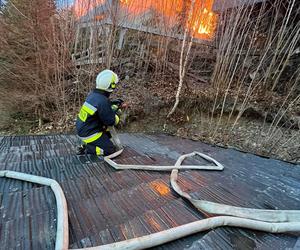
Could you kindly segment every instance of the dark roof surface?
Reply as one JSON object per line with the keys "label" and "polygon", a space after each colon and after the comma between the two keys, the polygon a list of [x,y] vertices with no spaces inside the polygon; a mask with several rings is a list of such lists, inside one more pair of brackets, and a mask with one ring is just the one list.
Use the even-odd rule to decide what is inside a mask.
{"label": "dark roof surface", "polygon": [[[191,222],[206,217],[169,189],[169,172],[117,171],[111,168],[100,159],[92,156],[74,156],[74,150],[78,142],[75,135],[54,135],[52,136],[28,136],[0,137],[0,169],[13,170],[56,179],[62,186],[68,203],[70,238],[70,247],[75,248],[101,245],[148,234]],[[222,172],[196,171],[181,171],[179,184],[194,197],[232,205],[272,209],[300,209],[300,166],[243,153],[234,150],[215,147],[199,142],[163,135],[121,134],[121,140],[127,149],[117,161],[121,163],[144,164],[173,164],[180,154],[196,151],[202,152],[211,156],[223,164],[226,169]],[[50,188],[14,180],[0,178],[0,249],[54,249],[56,225],[56,206],[54,196]],[[272,234],[226,227],[201,233],[167,244],[156,249],[235,249],[293,249],[298,239],[297,235],[285,234]],[[199,159],[185,160],[186,164],[199,163]]]}

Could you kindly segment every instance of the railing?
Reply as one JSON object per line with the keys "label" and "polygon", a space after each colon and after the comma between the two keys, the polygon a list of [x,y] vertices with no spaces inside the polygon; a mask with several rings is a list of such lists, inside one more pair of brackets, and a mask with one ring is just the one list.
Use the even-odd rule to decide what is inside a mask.
{"label": "railing", "polygon": [[103,63],[104,60],[105,50],[103,45],[101,45],[95,48],[91,48],[84,50],[80,52],[74,53],[72,55],[72,60],[75,64],[77,66],[93,64],[99,64]]}

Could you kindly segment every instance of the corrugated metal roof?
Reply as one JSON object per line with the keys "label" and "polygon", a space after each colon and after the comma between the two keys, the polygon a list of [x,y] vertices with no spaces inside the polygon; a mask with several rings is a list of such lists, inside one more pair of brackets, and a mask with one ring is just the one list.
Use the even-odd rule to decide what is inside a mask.
{"label": "corrugated metal roof", "polygon": [[[148,234],[191,222],[205,217],[172,191],[169,184],[169,173],[125,170],[127,171],[116,171],[95,156],[75,156],[74,152],[78,142],[75,135],[53,135],[51,136],[30,136],[0,137],[0,168],[24,172],[56,179],[62,186],[68,203],[70,232],[70,246],[74,248],[101,245]],[[117,161],[121,163],[157,164],[173,164],[179,155],[197,150],[213,157],[227,167],[223,172],[195,171],[181,171],[179,184],[194,197],[232,205],[259,208],[284,209],[300,209],[300,166],[243,153],[234,150],[215,147],[199,142],[163,135],[121,134],[121,140],[127,148]],[[49,188],[18,181],[0,178],[0,249],[54,249],[56,221],[55,199]],[[214,230],[193,235],[156,248],[157,249],[260,249],[282,249],[293,248],[297,241],[297,236],[285,234],[276,235],[233,228],[219,228]],[[200,159],[193,159],[184,163],[189,164],[199,163]]]}

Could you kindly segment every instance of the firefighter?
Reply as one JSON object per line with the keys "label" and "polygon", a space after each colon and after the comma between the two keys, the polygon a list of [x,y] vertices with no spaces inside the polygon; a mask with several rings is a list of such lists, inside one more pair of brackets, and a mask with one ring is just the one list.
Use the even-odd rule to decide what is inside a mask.
{"label": "firefighter", "polygon": [[117,150],[111,140],[111,136],[108,130],[108,126],[114,126],[119,123],[120,119],[117,113],[120,112],[118,104],[121,104],[121,101],[115,101],[113,104],[109,99],[110,94],[114,91],[119,80],[117,74],[110,70],[104,70],[97,75],[96,82],[96,88],[87,97],[79,112],[76,123],[76,127],[77,133],[83,143],[83,145],[79,147],[77,154],[92,154],[100,156],[105,156],[113,153]]}

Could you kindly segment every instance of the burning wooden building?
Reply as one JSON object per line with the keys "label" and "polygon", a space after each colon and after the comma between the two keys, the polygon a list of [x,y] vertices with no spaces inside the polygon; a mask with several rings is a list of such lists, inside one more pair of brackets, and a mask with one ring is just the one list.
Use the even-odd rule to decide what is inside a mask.
{"label": "burning wooden building", "polygon": [[[261,2],[261,0],[232,0],[228,1],[220,0],[198,0],[194,1],[172,0],[162,0],[160,1],[152,0],[76,0],[74,9],[75,13],[78,18],[77,36],[73,58],[78,60],[78,64],[94,62],[101,62],[99,55],[101,51],[98,40],[99,36],[105,37],[109,37],[108,33],[113,29],[118,29],[118,34],[119,38],[117,47],[121,49],[124,39],[127,30],[134,30],[140,32],[150,33],[155,35],[173,38],[182,40],[185,29],[190,33],[193,38],[195,43],[205,44],[210,43],[214,40],[218,23],[218,18],[219,14],[228,9],[236,7],[240,5],[251,4]],[[91,58],[90,54],[91,48],[97,46],[97,60],[86,60]]]}

